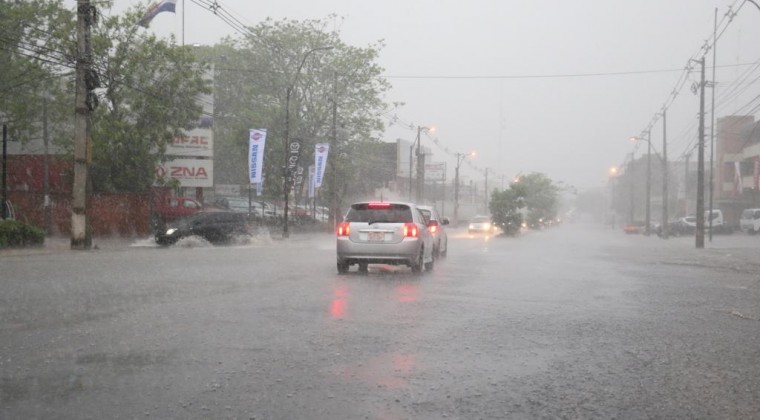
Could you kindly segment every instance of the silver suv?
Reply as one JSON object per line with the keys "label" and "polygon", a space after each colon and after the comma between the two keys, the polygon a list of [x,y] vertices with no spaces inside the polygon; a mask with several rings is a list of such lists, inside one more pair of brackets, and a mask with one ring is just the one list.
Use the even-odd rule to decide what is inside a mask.
{"label": "silver suv", "polygon": [[358,265],[359,272],[367,273],[369,264],[408,265],[415,274],[421,272],[423,265],[427,271],[432,270],[434,265],[433,246],[433,239],[422,213],[414,204],[398,202],[360,202],[351,205],[343,221],[337,228],[337,269],[340,274],[346,273],[351,265]]}

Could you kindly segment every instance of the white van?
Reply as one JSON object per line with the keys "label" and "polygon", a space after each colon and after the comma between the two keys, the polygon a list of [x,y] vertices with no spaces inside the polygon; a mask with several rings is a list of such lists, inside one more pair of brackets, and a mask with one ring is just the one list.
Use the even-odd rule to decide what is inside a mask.
{"label": "white van", "polygon": [[740,217],[740,229],[745,232],[749,234],[754,234],[760,231],[760,208],[754,208],[750,209],[745,209],[742,213]]}
{"label": "white van", "polygon": [[721,210],[719,209],[713,209],[712,212],[712,217],[709,210],[705,212],[704,226],[705,230],[709,230],[711,226],[710,223],[712,223],[712,229],[713,233],[732,233],[733,228],[725,219]]}

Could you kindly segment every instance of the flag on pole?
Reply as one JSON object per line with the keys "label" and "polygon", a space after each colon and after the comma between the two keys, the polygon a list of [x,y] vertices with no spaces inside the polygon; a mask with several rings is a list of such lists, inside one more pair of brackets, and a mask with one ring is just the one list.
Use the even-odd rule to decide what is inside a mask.
{"label": "flag on pole", "polygon": [[250,183],[261,183],[262,179],[264,152],[267,129],[249,129],[249,175]]}
{"label": "flag on pole", "polygon": [[319,188],[322,183],[327,159],[329,150],[329,144],[325,143],[320,143],[315,145],[315,188]]}
{"label": "flag on pole", "polygon": [[154,17],[158,14],[162,12],[170,12],[175,13],[176,5],[177,0],[162,0],[152,4],[144,16],[138,21],[138,25],[142,26],[147,28]]}
{"label": "flag on pole", "polygon": [[308,198],[314,198],[315,196],[315,169],[314,165],[310,165],[308,168]]}

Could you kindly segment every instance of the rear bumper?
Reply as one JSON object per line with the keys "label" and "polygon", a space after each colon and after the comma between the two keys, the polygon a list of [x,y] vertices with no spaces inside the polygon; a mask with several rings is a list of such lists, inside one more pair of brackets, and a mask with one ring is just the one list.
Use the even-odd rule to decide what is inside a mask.
{"label": "rear bumper", "polygon": [[399,265],[409,265],[417,260],[422,242],[414,239],[405,239],[401,242],[392,244],[370,243],[356,243],[347,238],[339,237],[337,240],[337,261],[350,264],[369,263]]}

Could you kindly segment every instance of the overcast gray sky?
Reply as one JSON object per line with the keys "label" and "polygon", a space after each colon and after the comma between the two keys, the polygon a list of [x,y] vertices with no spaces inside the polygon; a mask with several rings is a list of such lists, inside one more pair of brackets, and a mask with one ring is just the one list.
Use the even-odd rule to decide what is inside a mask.
{"label": "overcast gray sky", "polygon": [[[696,57],[701,46],[712,37],[715,7],[720,21],[732,5],[740,11],[718,40],[718,66],[717,77],[719,98],[746,70],[754,70],[751,80],[760,75],[760,69],[738,65],[760,60],[760,10],[744,0],[581,0],[570,1],[450,0],[281,0],[275,1],[217,0],[218,4],[245,24],[253,25],[268,17],[275,19],[326,19],[333,13],[344,19],[335,21],[346,43],[362,46],[384,39],[386,45],[379,58],[393,87],[386,100],[406,103],[393,113],[404,123],[436,127],[437,145],[429,137],[422,140],[435,154],[433,161],[445,161],[453,169],[455,152],[478,151],[470,166],[463,164],[463,175],[482,182],[484,168],[489,168],[491,182],[498,184],[501,175],[508,179],[521,172],[541,172],[580,189],[606,185],[608,167],[621,163],[634,148],[629,138],[640,134],[667,102],[669,155],[675,161],[694,145],[699,99],[688,87],[699,79],[699,72],[692,73],[673,102],[668,97],[677,86],[690,57]],[[191,0],[185,0],[185,43],[213,44],[226,35],[237,35],[234,29]],[[747,85],[742,96],[720,100],[716,117],[736,112],[756,114],[759,83]],[[155,18],[149,29],[160,35],[176,34],[180,38],[183,0],[178,0],[177,14],[162,13]],[[394,122],[383,136],[389,142],[401,137],[412,141],[416,132]],[[662,122],[653,126],[652,141],[659,152],[662,141]],[[116,0],[115,12],[142,2],[135,0]],[[708,53],[707,78],[711,78],[712,52]],[[638,156],[647,148],[639,147]]]}

